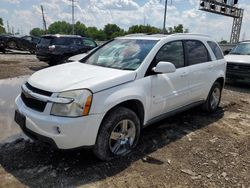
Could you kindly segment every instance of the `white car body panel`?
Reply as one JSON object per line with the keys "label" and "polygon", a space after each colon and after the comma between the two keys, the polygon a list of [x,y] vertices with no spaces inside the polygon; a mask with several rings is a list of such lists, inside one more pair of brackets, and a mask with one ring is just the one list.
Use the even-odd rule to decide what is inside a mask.
{"label": "white car body panel", "polygon": [[[34,87],[46,91],[53,92],[53,96],[65,91],[80,89],[88,89],[92,91],[93,97],[89,115],[87,116],[75,118],[59,117],[50,115],[52,104],[48,103],[45,108],[44,112],[38,112],[25,106],[19,95],[16,100],[16,107],[21,113],[27,117],[26,120],[27,128],[38,134],[48,137],[54,140],[58,148],[63,149],[68,149],[83,146],[89,146],[94,145],[97,137],[99,128],[103,119],[109,110],[121,103],[130,100],[135,100],[140,102],[144,109],[143,125],[145,125],[153,119],[164,114],[199,101],[205,101],[208,95],[210,89],[217,78],[225,78],[225,74],[226,64],[224,59],[220,60],[216,60],[211,50],[206,43],[206,41],[213,41],[211,38],[200,35],[179,34],[167,36],[158,35],[152,36],[129,36],[120,38],[133,39],[159,40],[143,61],[139,68],[134,71],[121,70],[102,67],[76,62],[60,65],[42,70],[35,73],[28,79],[28,83]],[[168,42],[187,39],[201,41],[206,45],[213,61],[192,66],[188,66],[177,69],[175,73],[171,73],[150,75],[146,75],[147,70],[155,56],[161,47]],[[61,135],[56,131],[57,127],[61,129]]]}
{"label": "white car body panel", "polygon": [[42,70],[35,73],[28,79],[29,84],[37,88],[47,91],[56,92],[60,92],[77,89],[87,88],[91,90],[92,92],[96,92],[119,84],[134,80],[136,76],[136,72],[108,68],[89,65],[82,63],[76,62],[60,65]]}

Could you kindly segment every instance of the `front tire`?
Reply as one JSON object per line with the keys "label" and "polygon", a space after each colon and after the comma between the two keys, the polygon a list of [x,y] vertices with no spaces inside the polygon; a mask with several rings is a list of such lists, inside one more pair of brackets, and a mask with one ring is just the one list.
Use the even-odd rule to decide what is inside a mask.
{"label": "front tire", "polygon": [[209,112],[213,112],[216,111],[220,103],[222,90],[222,86],[219,82],[215,82],[212,87],[210,91],[206,101],[203,106],[203,109]]}
{"label": "front tire", "polygon": [[127,108],[123,107],[116,107],[111,111],[107,114],[102,123],[99,131],[94,149],[94,152],[97,157],[102,160],[105,161],[111,160],[113,158],[126,155],[132,151],[136,146],[138,142],[140,135],[140,131],[141,127],[140,125],[140,121],[136,114],[131,110]]}

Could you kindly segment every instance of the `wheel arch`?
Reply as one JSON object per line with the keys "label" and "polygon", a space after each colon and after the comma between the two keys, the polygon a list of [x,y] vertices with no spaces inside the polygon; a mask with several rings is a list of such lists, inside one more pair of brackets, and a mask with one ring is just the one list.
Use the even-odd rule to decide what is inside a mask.
{"label": "wheel arch", "polygon": [[103,121],[108,114],[112,112],[115,108],[121,106],[119,107],[124,107],[129,109],[136,113],[136,114],[138,117],[140,121],[141,126],[143,126],[144,122],[145,115],[145,111],[143,103],[140,100],[136,99],[127,99],[127,100],[120,102],[119,103],[112,106],[105,114],[102,121],[103,123]]}

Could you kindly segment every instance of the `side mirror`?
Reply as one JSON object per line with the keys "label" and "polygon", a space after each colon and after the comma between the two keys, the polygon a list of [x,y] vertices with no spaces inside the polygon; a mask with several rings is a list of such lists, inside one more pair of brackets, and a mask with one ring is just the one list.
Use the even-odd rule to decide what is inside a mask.
{"label": "side mirror", "polygon": [[152,70],[156,73],[172,73],[176,71],[176,68],[174,64],[173,63],[160,61]]}

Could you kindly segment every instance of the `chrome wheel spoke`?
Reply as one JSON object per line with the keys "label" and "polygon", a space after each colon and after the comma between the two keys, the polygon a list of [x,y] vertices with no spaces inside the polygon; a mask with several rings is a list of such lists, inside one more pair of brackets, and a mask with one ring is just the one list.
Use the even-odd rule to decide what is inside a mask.
{"label": "chrome wheel spoke", "polygon": [[127,138],[134,137],[135,133],[135,129],[132,127],[128,129],[127,132],[126,136]]}
{"label": "chrome wheel spoke", "polygon": [[118,132],[112,132],[110,138],[113,140],[118,140],[119,139],[121,134]]}
{"label": "chrome wheel spoke", "polygon": [[117,154],[122,145],[119,139],[115,144],[112,149],[112,152],[115,154]]}
{"label": "chrome wheel spoke", "polygon": [[128,120],[123,120],[122,123],[122,131],[123,133],[127,131],[128,129]]}

